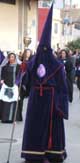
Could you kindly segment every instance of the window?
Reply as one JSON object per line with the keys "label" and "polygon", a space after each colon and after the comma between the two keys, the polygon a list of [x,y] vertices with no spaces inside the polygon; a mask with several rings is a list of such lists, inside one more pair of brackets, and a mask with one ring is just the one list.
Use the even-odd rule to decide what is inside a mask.
{"label": "window", "polygon": [[62,35],[72,35],[72,25],[66,25],[68,24],[62,26]]}
{"label": "window", "polygon": [[72,26],[71,24],[69,34],[72,35]]}
{"label": "window", "polygon": [[15,4],[16,2],[16,0],[0,0],[0,2],[12,4]]}
{"label": "window", "polygon": [[39,3],[39,6],[44,8],[47,7],[49,8],[51,6],[52,0],[39,0],[38,5]]}
{"label": "window", "polygon": [[54,33],[57,34],[58,32],[58,24],[56,23],[54,23]]}
{"label": "window", "polygon": [[65,29],[63,24],[62,27],[62,35],[65,35]]}
{"label": "window", "polygon": [[43,1],[43,7],[50,7],[51,3],[50,1]]}

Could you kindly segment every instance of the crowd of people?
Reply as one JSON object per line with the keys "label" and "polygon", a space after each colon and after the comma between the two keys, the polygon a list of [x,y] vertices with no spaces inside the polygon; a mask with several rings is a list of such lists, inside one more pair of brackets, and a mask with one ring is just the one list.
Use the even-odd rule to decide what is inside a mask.
{"label": "crowd of people", "polygon": [[[27,48],[28,49],[25,49],[23,53],[20,50],[19,54],[15,54],[14,52],[8,52],[6,58],[4,54],[0,49],[0,121],[4,123],[13,122],[14,112],[15,114],[16,103],[18,99],[18,107],[17,112],[16,121],[22,121],[23,119],[22,115],[23,103],[24,98],[28,96],[28,92],[29,88],[28,87],[25,94],[22,88],[19,93],[18,87],[19,89],[19,83],[17,87],[16,86],[16,82],[18,75],[19,75],[22,64],[25,63],[25,64],[33,58],[35,58],[35,54],[32,53],[32,50]],[[60,62],[64,65],[64,67],[66,75],[66,78],[68,90],[69,103],[70,101],[72,104],[73,98],[73,83],[74,85],[75,83],[80,91],[80,53],[79,49],[75,49],[77,50],[74,52],[70,49],[71,50],[61,49],[59,46],[57,50],[53,52],[54,57]],[[19,95],[19,100],[18,97],[18,93]]]}
{"label": "crowd of people", "polygon": [[[26,79],[29,78],[30,78],[28,73],[28,77],[26,78],[25,73],[22,79],[23,86],[21,88],[19,92],[20,76],[20,72],[22,68],[23,70],[23,65],[27,65],[27,63],[28,63],[30,67],[28,67],[29,70],[32,66],[32,63],[35,57],[35,55],[33,55],[31,50],[29,49],[25,49],[23,53],[23,55],[20,51],[19,55],[14,54],[16,53],[10,52],[5,58],[4,53],[1,52],[3,51],[0,51],[0,66],[1,70],[0,75],[0,119],[2,123],[12,123],[14,119],[15,109],[16,111],[16,104],[18,100],[18,106],[17,110],[16,121],[22,121],[23,119],[22,110],[23,112],[23,102],[24,98],[29,97],[30,89],[30,85],[33,84],[27,81],[31,79]],[[71,50],[67,51],[66,49],[60,49],[58,50],[53,53],[54,58],[58,61],[63,65],[66,77],[67,86],[68,96],[68,101],[72,103],[73,99],[73,84],[77,84],[78,89],[80,89],[80,54],[78,48],[74,54]],[[24,135],[23,142],[23,150],[25,147],[25,137]],[[60,85],[64,84],[62,82],[64,81],[60,81],[59,85]],[[24,153],[22,151],[22,157],[25,157]],[[65,151],[64,157],[66,157],[66,153]],[[34,70],[33,73],[34,77],[35,75]],[[61,93],[62,98],[63,98],[63,94]],[[25,72],[26,72],[27,67],[26,66]],[[37,87],[34,89],[38,89],[38,85]],[[62,126],[59,126],[59,130],[61,127]],[[18,95],[19,93],[19,97],[18,99]],[[60,160],[62,160],[61,157]],[[36,64],[37,66],[37,61]],[[30,100],[32,100],[31,98]],[[60,123],[62,123],[61,121]],[[29,130],[28,132],[30,132]],[[58,159],[57,161],[59,161]],[[46,88],[47,90],[47,87]],[[54,118],[55,120],[55,117]],[[24,134],[25,136],[25,133]],[[64,139],[65,141],[65,138]]]}
{"label": "crowd of people", "polygon": [[[25,49],[22,55],[21,51],[18,56],[13,52],[8,53],[6,57],[5,57],[3,52],[1,50],[0,53],[0,69],[1,67],[0,74],[0,119],[2,123],[12,123],[14,119],[14,116],[16,108],[17,101],[18,101],[18,105],[16,117],[16,121],[22,121],[23,119],[22,110],[23,112],[23,102],[24,98],[29,97],[29,94],[31,91],[32,86],[30,85],[37,85],[35,86],[34,86],[37,91],[39,88],[38,84],[39,83],[35,84],[33,80],[29,79],[33,76],[34,79],[35,73],[35,66],[32,64],[36,56],[31,53],[33,52],[29,49]],[[58,48],[60,49],[56,51],[53,54],[54,57],[56,61],[57,61],[63,65],[66,78],[67,87],[68,95],[68,101],[72,103],[73,99],[73,93],[74,89],[73,88],[73,84],[77,84],[78,89],[80,89],[80,54],[78,48],[75,53],[70,50],[68,52],[65,48],[63,49]],[[33,120],[35,125],[36,126],[35,119],[33,119],[32,122],[31,132],[29,129],[29,127],[28,125],[26,130],[25,128],[23,139],[22,150],[21,157],[28,159],[29,155],[33,160],[33,156],[28,154],[26,157],[24,152],[26,148],[29,144],[25,144],[28,143],[30,143],[29,141],[30,141],[34,141],[33,145],[35,146],[35,142],[34,138],[33,140],[29,139],[25,132],[29,132],[29,137],[30,137],[30,131],[32,136],[33,135],[32,130],[32,126],[34,130]],[[23,83],[21,88],[19,92],[20,80],[20,74],[21,70],[25,67],[22,65],[28,65],[28,68],[26,66],[25,72],[22,79],[22,83]],[[56,160],[59,162],[65,159],[67,156],[65,149],[64,150],[64,157],[57,158],[55,155],[54,160]],[[32,103],[32,99],[31,96],[28,104],[29,106],[28,113],[29,114],[29,110],[31,106],[31,105],[35,105],[35,99]],[[59,85],[57,83],[57,87],[60,87],[61,84],[61,90],[64,86],[65,87],[62,80],[60,78]],[[61,123],[61,127],[59,123],[59,127],[58,130],[64,130],[62,126],[62,120],[60,120],[59,119],[59,116],[58,119],[60,122]],[[47,85],[46,84],[46,88],[41,87],[43,88],[40,91],[41,94],[43,94],[44,89],[48,89]],[[66,116],[65,112],[61,111],[60,112],[59,114],[65,114],[64,117],[66,120]],[[63,136],[63,141],[62,145],[63,143],[65,147],[65,142],[64,133]],[[63,96],[64,96],[61,91],[60,95],[62,98],[60,101],[62,100],[63,101]],[[50,141],[48,144],[48,148],[51,148]],[[27,71],[29,71],[26,78],[26,70],[27,68],[28,70]],[[38,63],[38,59],[37,57],[36,64],[37,65]],[[26,142],[26,136],[28,140],[28,141],[29,142]],[[39,73],[41,72],[37,71],[38,75],[40,75]],[[54,123],[58,123],[56,119]],[[36,99],[38,102],[39,104],[39,99]],[[28,120],[26,118],[26,125]],[[34,114],[34,113],[31,109],[32,114]],[[56,115],[53,116],[54,120]],[[57,134],[58,131],[57,130],[55,134]],[[41,100],[42,104],[43,106],[43,102]],[[57,99],[57,95],[55,95],[56,97]],[[44,124],[44,120],[43,118],[43,122]],[[38,129],[36,128],[36,132]],[[65,97],[64,100],[66,101]],[[41,68],[44,69],[44,67]],[[46,72],[44,71],[43,71],[44,73]],[[34,107],[35,106],[31,107],[34,108]],[[44,114],[43,111],[42,114]],[[51,160],[51,159],[52,158],[48,159]],[[29,75],[31,75],[32,73],[32,76]],[[57,74],[56,77],[57,79]],[[55,86],[55,81],[54,84]],[[46,97],[47,99],[47,94]],[[29,115],[28,115],[28,116],[29,119]]]}
{"label": "crowd of people", "polygon": [[67,49],[62,49],[58,48],[60,49],[56,52],[54,53],[57,55],[55,55],[64,65],[65,70],[66,74],[67,83],[68,87],[69,101],[70,102],[74,101],[73,100],[73,84],[76,84],[78,89],[80,90],[80,50],[78,49],[77,49],[74,51],[70,50],[72,49],[65,50]]}

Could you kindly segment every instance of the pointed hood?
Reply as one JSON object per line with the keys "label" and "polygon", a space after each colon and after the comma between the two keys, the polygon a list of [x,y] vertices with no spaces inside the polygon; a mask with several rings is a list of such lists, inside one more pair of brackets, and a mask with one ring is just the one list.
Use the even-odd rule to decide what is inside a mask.
{"label": "pointed hood", "polygon": [[32,70],[31,71],[35,79],[40,80],[40,82],[45,78],[51,74],[52,72],[58,65],[57,61],[55,61],[55,59],[53,55],[53,52],[51,46],[51,37],[52,27],[52,23],[53,7],[53,2],[52,4],[48,14],[44,27],[41,38],[39,44],[37,48],[36,54],[34,59],[32,69],[30,64],[29,66]]}
{"label": "pointed hood", "polygon": [[52,26],[52,22],[53,8],[53,2],[52,5],[50,9],[45,23],[42,34],[38,48],[42,46],[43,47],[49,47],[50,49],[51,45],[51,36]]}

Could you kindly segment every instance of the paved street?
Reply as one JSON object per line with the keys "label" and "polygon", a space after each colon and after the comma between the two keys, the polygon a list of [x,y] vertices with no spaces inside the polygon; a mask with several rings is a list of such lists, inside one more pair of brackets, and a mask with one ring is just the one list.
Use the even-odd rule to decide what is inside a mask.
{"label": "paved street", "polygon": [[[67,121],[65,121],[66,137],[66,147],[68,155],[68,157],[64,163],[79,163],[80,161],[80,102],[79,93],[75,85],[74,88],[74,100],[72,104],[70,104],[69,113],[69,120]],[[10,159],[10,163],[23,163],[24,161],[24,160],[20,158],[21,147],[22,139],[23,129],[25,118],[26,109],[25,104],[27,102],[24,102],[24,112],[23,110],[24,121],[22,122],[16,123],[14,135],[14,141],[12,146],[12,150]],[[8,140],[10,137],[12,129],[12,124],[4,124],[0,123],[0,163],[7,163],[8,152],[9,146],[9,140]]]}

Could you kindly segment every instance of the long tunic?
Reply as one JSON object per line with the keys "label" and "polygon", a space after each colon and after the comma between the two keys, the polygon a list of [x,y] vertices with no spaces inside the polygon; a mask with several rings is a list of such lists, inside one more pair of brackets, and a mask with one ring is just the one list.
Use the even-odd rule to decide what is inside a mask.
{"label": "long tunic", "polygon": [[4,84],[2,86],[0,93],[0,114],[2,115],[0,115],[2,122],[12,122],[14,118],[14,115],[16,107],[16,103],[18,96],[18,88],[15,84],[16,75],[17,75],[19,69],[19,65],[13,64],[15,65],[10,65],[8,64],[3,67],[2,68],[1,75],[1,79],[4,80]]}
{"label": "long tunic", "polygon": [[64,119],[68,119],[68,103],[67,86],[65,77],[65,73],[62,65],[58,64],[53,66],[54,68],[52,72],[52,73],[42,80],[37,80],[31,70],[31,66],[30,63],[28,68],[27,66],[27,72],[23,79],[22,85],[23,89],[25,88],[29,90],[30,90],[29,95],[28,105],[27,109],[25,125],[24,130],[22,148],[21,157],[25,158],[27,160],[37,160],[45,158],[45,156],[50,159],[54,160],[56,156],[59,157],[65,157],[65,138],[64,123]]}

